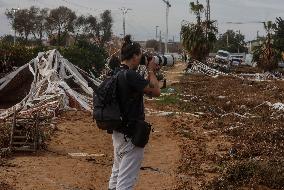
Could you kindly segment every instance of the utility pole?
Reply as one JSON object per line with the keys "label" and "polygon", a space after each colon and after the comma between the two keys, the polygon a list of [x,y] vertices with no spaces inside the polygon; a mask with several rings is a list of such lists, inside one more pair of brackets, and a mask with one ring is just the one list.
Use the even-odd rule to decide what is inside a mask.
{"label": "utility pole", "polygon": [[229,35],[227,30],[227,47],[229,47]]}
{"label": "utility pole", "polygon": [[211,11],[210,6],[210,0],[206,0],[206,5],[207,3],[206,8],[205,14],[206,18],[206,37],[208,40],[208,35],[209,23],[211,18],[210,13],[211,15],[210,9]]}
{"label": "utility pole", "polygon": [[163,1],[166,5],[166,33],[165,48],[165,53],[168,53],[168,22],[169,12],[169,8],[171,7],[171,3],[170,5],[169,0],[163,0]]}
{"label": "utility pole", "polygon": [[[241,41],[240,40],[240,34],[241,36],[240,30],[236,31],[238,32],[238,41]],[[240,43],[238,42],[238,53],[240,53]]]}
{"label": "utility pole", "polygon": [[126,32],[126,25],[125,27],[126,23],[125,25],[126,20],[125,22],[126,18],[126,15],[128,11],[132,10],[133,9],[122,7],[124,8],[119,9],[122,11],[123,17],[123,35],[125,38]]}
{"label": "utility pole", "polygon": [[206,0],[207,5],[206,8],[206,13],[205,11],[206,16],[206,20],[209,21],[211,20],[211,11],[210,4],[210,0]]}
{"label": "utility pole", "polygon": [[160,29],[160,35],[159,44],[159,48],[161,54],[162,52],[162,33]]}
{"label": "utility pole", "polygon": [[156,26],[156,40],[158,40],[158,30],[159,26]]}
{"label": "utility pole", "polygon": [[[20,10],[20,8],[14,8],[10,9],[14,12],[14,24],[15,22],[16,16],[16,12]],[[16,43],[16,30],[14,27],[14,47]]]}

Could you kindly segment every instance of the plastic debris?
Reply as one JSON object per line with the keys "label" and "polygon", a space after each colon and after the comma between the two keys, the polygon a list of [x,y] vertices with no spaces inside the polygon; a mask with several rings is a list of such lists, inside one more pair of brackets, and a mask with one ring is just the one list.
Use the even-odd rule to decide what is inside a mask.
{"label": "plastic debris", "polygon": [[57,50],[52,50],[39,53],[37,57],[8,75],[0,79],[0,96],[8,92],[11,88],[15,89],[15,85],[21,87],[24,75],[23,74],[24,71],[30,75],[31,73],[33,77],[29,92],[22,101],[10,108],[0,111],[0,119],[5,119],[13,114],[13,108],[15,107],[19,115],[32,115],[38,111],[44,115],[55,115],[57,111],[70,108],[75,105],[76,108],[80,108],[92,112],[92,98],[93,90],[88,85],[90,82],[97,86],[99,85],[101,81],[93,78],[85,72],[72,64],[67,60],[63,58]]}

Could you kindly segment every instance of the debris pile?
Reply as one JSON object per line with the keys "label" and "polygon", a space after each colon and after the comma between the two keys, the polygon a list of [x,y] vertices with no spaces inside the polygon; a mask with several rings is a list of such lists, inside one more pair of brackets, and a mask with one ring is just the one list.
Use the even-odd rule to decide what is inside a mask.
{"label": "debris pile", "polygon": [[227,75],[227,74],[216,69],[214,69],[210,67],[203,63],[196,60],[192,61],[194,62],[188,63],[189,64],[187,69],[186,72],[190,74],[192,73],[197,74],[204,74],[206,75],[215,77],[221,75]]}
{"label": "debris pile", "polygon": [[279,74],[277,75],[274,74],[270,72],[267,72],[263,73],[249,74],[243,73],[238,75],[242,77],[245,79],[251,80],[254,81],[261,81],[274,80],[278,80],[283,79],[283,76]]}
{"label": "debris pile", "polygon": [[182,78],[180,83],[174,84],[173,88],[179,93],[169,95],[170,98],[157,108],[160,110],[172,110],[200,115],[194,118],[193,115],[174,115],[172,121],[173,131],[182,138],[181,149],[182,157],[180,161],[179,174],[181,183],[178,189],[236,189],[240,188],[257,189],[280,189],[284,187],[283,179],[284,151],[284,131],[283,127],[284,117],[284,81],[278,80],[255,82],[244,80],[239,77],[230,76],[221,76],[214,78],[210,76],[198,75],[189,75]]}
{"label": "debris pile", "polygon": [[[228,65],[221,64],[215,63],[212,61],[206,62],[206,64],[203,63],[196,60],[195,60],[188,62],[188,66],[186,70],[186,73],[193,74],[202,74],[213,77],[228,75],[230,75],[239,78],[253,81],[257,81],[278,80],[283,80],[284,78],[282,73],[280,72],[271,72],[259,73],[262,71],[259,71],[255,73],[242,73],[244,72],[239,73],[239,71],[244,69],[239,69],[239,67],[233,67],[228,64]],[[251,69],[246,68],[245,70],[249,71],[253,69]]]}
{"label": "debris pile", "polygon": [[[57,50],[50,50],[50,51],[39,53],[37,57],[8,75],[0,79],[0,104],[4,104],[8,102],[13,105],[7,105],[6,108],[0,111],[0,119],[5,119],[13,114],[13,108],[21,116],[32,116],[39,112],[42,115],[46,116],[55,115],[57,111],[70,108],[82,108],[88,111],[92,111],[92,98],[93,90],[88,86],[89,82],[96,86],[100,84],[99,80],[93,78],[85,72],[72,64],[67,60],[63,58]],[[25,95],[20,101],[18,98]]]}

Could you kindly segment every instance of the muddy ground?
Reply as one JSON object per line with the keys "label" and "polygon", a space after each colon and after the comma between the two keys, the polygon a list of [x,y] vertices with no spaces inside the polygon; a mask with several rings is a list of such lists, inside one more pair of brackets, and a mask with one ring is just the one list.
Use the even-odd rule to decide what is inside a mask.
{"label": "muddy ground", "polygon": [[284,102],[284,81],[250,81],[228,76],[210,77],[206,77],[202,75],[188,75],[181,78],[179,83],[173,84],[172,87],[175,91],[156,101],[160,110],[166,106],[168,110],[172,109],[195,115],[181,118],[173,115],[172,130],[179,136],[182,143],[180,147],[182,156],[178,170],[179,176],[182,176],[177,189],[260,189],[284,189],[284,107],[281,108],[277,107],[273,108],[272,104]]}
{"label": "muddy ground", "polygon": [[[152,133],[150,142],[145,151],[145,158],[136,190],[147,190],[151,189],[160,190],[222,189],[226,190],[243,189],[267,190],[284,188],[284,148],[283,144],[284,140],[284,112],[276,109],[272,109],[271,104],[284,101],[284,82],[278,81],[255,82],[227,76],[209,77],[202,75],[183,75],[185,64],[178,64],[174,67],[166,70],[169,87],[163,90],[163,95],[159,99],[146,99],[147,120],[154,124],[154,133]],[[111,136],[97,129],[91,118],[90,114],[82,111],[62,113],[58,118],[58,124],[48,143],[47,149],[33,154],[16,154],[6,160],[0,159],[0,190],[36,190],[40,189],[53,190],[74,190],[107,189],[107,184],[111,169],[113,153]],[[90,156],[73,157],[69,153],[83,153],[94,154]],[[0,145],[7,145],[7,141],[3,140]],[[7,139],[6,135],[1,135],[2,139]],[[243,67],[241,72],[247,70]],[[3,131],[8,131],[2,127]]]}

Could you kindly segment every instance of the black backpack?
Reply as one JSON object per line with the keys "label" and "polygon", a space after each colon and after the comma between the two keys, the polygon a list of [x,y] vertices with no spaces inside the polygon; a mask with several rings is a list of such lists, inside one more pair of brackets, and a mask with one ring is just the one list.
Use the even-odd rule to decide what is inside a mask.
{"label": "black backpack", "polygon": [[121,128],[125,125],[125,121],[123,119],[120,108],[117,93],[118,79],[120,74],[122,73],[124,74],[124,78],[126,81],[126,71],[124,70],[120,70],[120,71],[104,80],[94,93],[93,100],[93,119],[96,120],[97,127],[100,129],[105,130],[109,133],[112,133],[113,130],[117,130]]}

